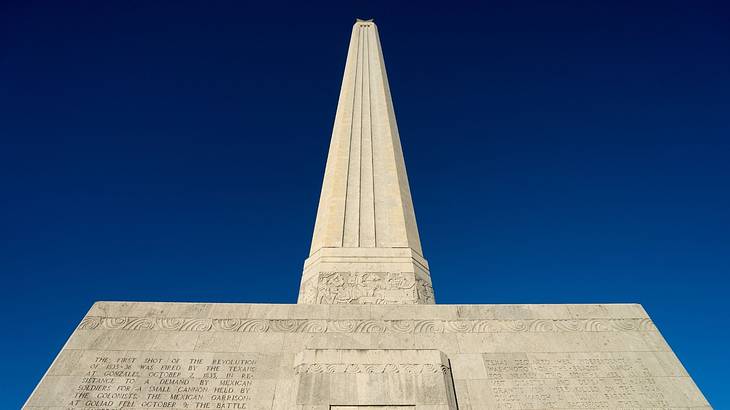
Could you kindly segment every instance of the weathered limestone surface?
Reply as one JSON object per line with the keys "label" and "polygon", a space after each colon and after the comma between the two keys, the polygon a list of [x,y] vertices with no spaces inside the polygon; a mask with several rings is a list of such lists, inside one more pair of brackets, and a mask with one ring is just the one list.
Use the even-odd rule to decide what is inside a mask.
{"label": "weathered limestone surface", "polygon": [[249,409],[450,409],[711,408],[640,305],[300,305],[98,302],[88,312],[26,404],[25,409],[158,409],[162,408]]}

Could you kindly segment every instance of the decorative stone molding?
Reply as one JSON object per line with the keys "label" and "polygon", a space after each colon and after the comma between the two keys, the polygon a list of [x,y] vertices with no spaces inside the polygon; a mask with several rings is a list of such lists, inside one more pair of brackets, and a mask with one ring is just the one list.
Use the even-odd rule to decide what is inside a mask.
{"label": "decorative stone molding", "polygon": [[216,331],[259,333],[277,332],[284,333],[490,333],[513,332],[594,332],[657,331],[654,325],[649,318],[609,319],[579,319],[575,320],[553,319],[507,320],[337,320],[313,319],[261,319],[241,318],[217,319],[118,317],[86,316],[78,326],[79,330],[106,329],[136,330],[187,331],[201,332]]}

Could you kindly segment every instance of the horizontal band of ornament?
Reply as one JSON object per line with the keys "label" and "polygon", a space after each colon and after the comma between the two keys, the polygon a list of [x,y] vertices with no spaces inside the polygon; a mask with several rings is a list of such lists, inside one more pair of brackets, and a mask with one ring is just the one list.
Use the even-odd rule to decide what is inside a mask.
{"label": "horizontal band of ornament", "polygon": [[349,373],[354,374],[358,373],[379,374],[395,373],[410,374],[437,373],[449,374],[450,370],[448,366],[441,364],[362,364],[346,363],[336,364],[307,363],[294,366],[295,374],[316,374],[339,373]]}
{"label": "horizontal band of ornament", "polygon": [[501,320],[492,319],[474,320],[337,320],[311,319],[221,319],[114,317],[86,316],[77,328],[82,330],[97,329],[183,331],[193,331],[197,332],[218,331],[261,333],[273,332],[294,333],[489,333],[512,332],[589,332],[656,331],[654,324],[647,318],[611,319],[577,319],[573,320],[553,319]]}

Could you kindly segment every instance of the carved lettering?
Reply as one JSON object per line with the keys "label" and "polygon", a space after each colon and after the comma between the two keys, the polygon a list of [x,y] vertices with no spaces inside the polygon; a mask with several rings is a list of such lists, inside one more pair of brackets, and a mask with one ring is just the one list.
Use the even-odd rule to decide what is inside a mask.
{"label": "carved lettering", "polygon": [[295,367],[295,374],[314,373],[366,373],[370,374],[379,373],[398,373],[411,374],[434,373],[440,373],[449,374],[450,370],[448,366],[435,364],[404,364],[400,363],[376,364],[338,363],[334,364],[310,363],[305,363]]}
{"label": "carved lettering", "polygon": [[224,358],[221,353],[215,357],[189,357],[195,353],[187,353],[184,359],[173,354],[144,352],[99,351],[84,369],[85,375],[74,389],[73,399],[67,403],[66,409],[108,410],[129,408],[170,409],[174,408],[191,409],[228,409],[243,410],[249,407],[255,385],[256,358],[241,358],[241,354],[231,354]]}
{"label": "carved lettering", "polygon": [[619,357],[578,357],[568,354],[543,354],[538,357],[528,357],[524,355],[484,355],[484,361],[492,396],[498,409],[551,408],[571,409],[576,408],[663,408],[669,406],[646,365],[639,358]]}

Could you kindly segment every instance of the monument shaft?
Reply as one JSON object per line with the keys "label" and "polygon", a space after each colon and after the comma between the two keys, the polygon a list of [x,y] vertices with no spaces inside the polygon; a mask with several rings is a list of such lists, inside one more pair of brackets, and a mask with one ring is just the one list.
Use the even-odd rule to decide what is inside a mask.
{"label": "monument shaft", "polygon": [[312,304],[434,304],[433,289],[428,265],[423,255],[391,96],[377,28],[373,21],[358,21],[353,27],[332,135],[309,258],[305,261],[298,302]]}

